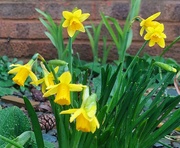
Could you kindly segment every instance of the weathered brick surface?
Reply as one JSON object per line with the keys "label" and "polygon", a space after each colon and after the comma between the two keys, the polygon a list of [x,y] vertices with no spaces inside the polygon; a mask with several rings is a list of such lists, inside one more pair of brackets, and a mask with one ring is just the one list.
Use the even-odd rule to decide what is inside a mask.
{"label": "weathered brick surface", "polygon": [[[65,0],[61,1],[57,0],[25,0],[1,0],[0,3],[0,55],[8,55],[12,57],[25,58],[29,58],[36,52],[38,52],[48,59],[58,57],[55,49],[51,43],[44,34],[45,28],[38,19],[41,15],[36,12],[34,8],[38,8],[51,14],[53,18],[58,23],[62,17],[62,11],[67,10],[71,11],[75,7],[82,8],[83,12],[87,12],[91,14],[90,18],[84,23],[88,25],[92,23],[98,24],[101,19],[100,12],[102,12],[106,15],[113,17],[119,20],[120,23],[123,27],[129,8],[129,0],[123,0],[119,1],[115,0],[92,0],[88,1],[80,0]],[[161,15],[157,19],[165,24],[165,32],[167,36],[167,44],[170,44],[176,37],[180,35],[180,0],[149,0],[147,1],[142,1],[141,7],[140,14],[144,19],[156,12],[161,11]],[[77,38],[73,46],[75,52],[79,52],[82,59],[92,60],[92,56],[91,49],[88,38],[86,33],[80,33]],[[132,46],[128,49],[128,53],[135,54],[143,42],[143,38],[139,34],[140,26],[139,28],[139,23],[135,22],[133,25],[134,36]],[[165,56],[175,58],[180,64],[180,42],[175,45],[172,48]],[[145,51],[152,55],[156,55],[160,53],[162,49],[157,46],[151,48],[147,46]],[[105,36],[107,37],[109,44],[112,40],[106,28],[103,25],[102,30],[101,38]],[[117,52],[114,46],[109,55],[109,59],[112,60],[117,58]],[[68,38],[66,30],[64,28],[64,38],[67,39]],[[98,48],[101,50],[101,46]]]}
{"label": "weathered brick surface", "polygon": [[0,17],[3,19],[31,19],[37,18],[38,15],[37,14],[34,8],[38,7],[39,6],[35,3],[26,2],[16,3],[1,3],[0,1]]}

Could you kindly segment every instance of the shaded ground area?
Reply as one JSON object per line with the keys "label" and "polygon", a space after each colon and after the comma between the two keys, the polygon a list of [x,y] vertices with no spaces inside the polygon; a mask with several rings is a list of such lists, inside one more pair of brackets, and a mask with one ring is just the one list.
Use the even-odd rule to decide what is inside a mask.
{"label": "shaded ground area", "polygon": [[[58,148],[57,139],[57,133],[56,129],[55,118],[52,112],[52,110],[49,102],[48,99],[42,97],[42,95],[41,91],[37,90],[38,89],[32,87],[29,92],[24,92],[29,99],[37,114],[38,118],[42,131],[44,140],[46,140],[50,142],[55,143],[56,147]],[[14,95],[6,96],[1,97],[0,101],[0,105],[2,108],[6,108],[12,106],[18,106],[28,117],[27,111],[25,107],[24,100],[23,102],[22,96],[25,95],[21,92],[22,93],[15,93]],[[174,130],[173,132],[166,136],[153,146],[155,147],[153,148],[179,148],[180,146],[180,130]],[[176,88],[169,87],[166,92],[170,95],[172,96],[176,96],[178,95],[175,89]],[[180,103],[177,107],[178,108],[180,107]],[[161,125],[158,125],[160,126],[156,128],[160,128]]]}

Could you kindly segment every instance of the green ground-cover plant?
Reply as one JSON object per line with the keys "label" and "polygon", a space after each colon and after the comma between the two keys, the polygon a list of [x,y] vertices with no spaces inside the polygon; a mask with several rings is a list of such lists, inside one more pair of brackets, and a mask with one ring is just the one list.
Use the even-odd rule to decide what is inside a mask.
{"label": "green ground-cover plant", "polygon": [[17,60],[16,58],[15,58],[11,60],[6,56],[2,56],[1,58],[0,56],[0,96],[9,95],[14,94],[12,93],[17,90],[14,88],[14,84],[12,80],[12,76],[11,76],[7,73],[10,69],[10,67],[9,66],[14,63],[14,64],[17,63],[22,64],[22,62]]}
{"label": "green ground-cover plant", "polygon": [[[48,20],[48,24],[45,20],[40,19],[44,26],[48,29],[49,33],[45,32],[60,54],[62,51],[63,57],[58,56],[58,59],[47,61],[39,54],[35,53],[28,63],[21,65],[17,65],[8,72],[10,74],[15,74],[13,81],[22,87],[24,86],[26,79],[30,77],[33,85],[41,85],[43,95],[49,99],[54,114],[56,119],[56,124],[59,147],[63,148],[74,147],[110,147],[133,148],[147,148],[151,147],[162,138],[180,125],[180,109],[174,110],[180,100],[180,96],[170,96],[165,92],[168,85],[172,84],[173,78],[178,74],[179,66],[176,62],[172,62],[162,60],[162,56],[169,50],[171,46],[179,40],[179,36],[170,46],[165,47],[165,40],[166,36],[164,32],[164,25],[154,20],[160,15],[160,12],[154,14],[146,19],[141,18],[138,14],[141,0],[132,0],[130,4],[130,10],[123,30],[117,20],[101,13],[102,22],[106,27],[110,34],[119,56],[118,61],[108,64],[106,62],[101,63],[97,60],[98,54],[97,50],[99,31],[93,41],[92,36],[87,30],[89,35],[94,57],[93,63],[84,62],[73,57],[72,43],[77,31],[85,32],[85,28],[83,22],[91,15],[87,13],[82,13],[81,9],[76,8],[71,12],[67,11],[63,11],[63,21],[59,25],[56,25],[52,19],[50,21],[51,16],[37,9],[36,10]],[[140,21],[141,28],[140,33],[144,37],[145,41],[133,57],[127,56],[127,48],[131,45],[132,37],[132,25],[135,20]],[[31,105],[26,97],[24,99],[31,119],[33,129],[37,143],[37,147],[44,147],[44,143],[38,123],[36,115]],[[138,57],[147,46],[153,46],[157,43],[161,48],[165,48],[162,53],[158,58],[153,57],[143,58]],[[58,38],[58,35],[62,35],[63,27],[66,28],[69,36],[69,41],[66,46],[58,46],[60,38],[64,44],[63,37]],[[35,74],[33,68],[35,63],[40,63],[43,75]],[[159,128],[156,127],[163,122],[164,124]],[[115,27],[116,31],[113,30],[111,24]],[[57,30],[57,26],[61,29]],[[63,54],[66,51],[68,54]],[[91,27],[96,30],[94,26]],[[146,92],[151,89],[149,93]]]}
{"label": "green ground-cover plant", "polygon": [[[11,107],[10,107],[0,110],[0,118],[1,116],[0,125],[0,148],[11,148],[18,147],[16,148],[32,147],[36,148],[37,147],[36,140],[34,134],[35,133],[31,131],[31,126],[30,122],[28,118],[23,112],[22,110],[15,106]],[[46,141],[45,142],[45,147],[49,148],[50,147],[55,147],[54,145]]]}

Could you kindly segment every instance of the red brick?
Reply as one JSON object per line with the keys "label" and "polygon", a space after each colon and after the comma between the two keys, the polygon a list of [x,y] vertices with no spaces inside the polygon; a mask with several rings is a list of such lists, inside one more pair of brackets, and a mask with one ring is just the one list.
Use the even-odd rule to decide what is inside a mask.
{"label": "red brick", "polygon": [[52,58],[56,58],[57,56],[56,51],[52,44],[48,41],[29,40],[29,41],[24,40],[22,41],[16,40],[12,40],[9,42],[8,42],[5,40],[1,40],[0,43],[0,55],[7,55],[11,57],[24,58],[31,58],[34,54],[38,52],[38,53],[42,54],[45,58],[49,59]]}
{"label": "red brick", "polygon": [[141,14],[143,18],[146,18],[155,13],[160,11],[161,12],[161,16],[158,17],[158,20],[169,21],[180,21],[180,1],[175,1],[171,0],[161,1],[162,2],[155,0],[151,0],[147,1],[142,1],[141,11],[140,12],[140,16]]}
{"label": "red brick", "polygon": [[[1,36],[0,45],[0,55],[9,55],[12,57],[30,58],[35,52],[40,52],[44,57],[48,59],[52,58],[57,57],[56,51],[51,43],[44,34],[45,29],[43,25],[38,21],[38,17],[43,17],[35,11],[35,8],[38,8],[51,14],[53,18],[58,22],[62,17],[62,11],[66,10],[71,11],[75,7],[81,8],[83,11],[83,13],[90,13],[91,15],[89,19],[84,24],[98,24],[101,19],[100,12],[102,12],[106,15],[117,18],[121,24],[122,27],[128,13],[129,7],[129,0],[123,0],[119,1],[115,0],[103,0],[99,1],[95,0],[88,1],[80,0],[66,0],[62,1],[54,0],[51,1],[47,0],[1,0],[0,5],[0,38]],[[165,0],[161,1],[153,0],[143,1],[142,0],[142,4],[140,14],[143,18],[146,18],[154,13],[158,11],[162,12],[158,19],[160,21],[165,24],[165,32],[167,36],[166,40],[168,44],[175,38],[180,35],[180,27],[179,23],[180,19],[180,0]],[[77,38],[73,46],[74,52],[79,52],[82,59],[87,60],[92,60],[92,54],[91,49],[88,38],[86,33],[80,33]],[[138,49],[139,49],[143,42],[143,37],[140,37],[139,32],[140,28],[137,22],[133,24],[134,36],[132,46],[128,50],[129,53],[135,54]],[[179,51],[180,43],[178,43],[172,47],[171,52],[166,53],[166,56],[173,57],[179,61],[180,54]],[[99,50],[100,55],[102,55],[102,37],[106,36],[109,44],[112,40],[105,26],[103,26],[100,37],[101,39]],[[162,49],[157,46],[151,48],[147,46],[145,51],[152,55],[156,55],[160,53]],[[117,58],[117,52],[114,46],[112,50],[111,50],[109,58],[113,60]],[[68,37],[66,29],[64,29],[63,35],[66,40]],[[13,38],[7,43],[8,37]]]}
{"label": "red brick", "polygon": [[[91,2],[83,1],[85,2],[80,1],[82,2],[74,1],[68,1],[64,2],[66,1],[60,2],[62,1],[57,2],[57,1],[55,2],[48,2],[41,4],[42,10],[46,11],[47,12],[51,15],[53,19],[61,19],[62,17],[62,11],[71,11],[76,7],[82,9],[83,14],[84,13],[88,13],[93,14],[91,7],[92,7],[92,3]],[[91,15],[90,17],[92,17]]]}
{"label": "red brick", "polygon": [[45,28],[41,23],[40,21],[22,21],[4,20],[0,20],[0,36],[3,38],[11,37],[12,38],[30,39],[34,39],[45,38],[47,37],[44,35]]}
{"label": "red brick", "polygon": [[37,11],[36,13],[35,8],[39,6],[37,3],[23,2],[25,3],[20,2],[22,3],[4,3],[0,2],[0,18],[7,19],[32,19],[37,18]]}

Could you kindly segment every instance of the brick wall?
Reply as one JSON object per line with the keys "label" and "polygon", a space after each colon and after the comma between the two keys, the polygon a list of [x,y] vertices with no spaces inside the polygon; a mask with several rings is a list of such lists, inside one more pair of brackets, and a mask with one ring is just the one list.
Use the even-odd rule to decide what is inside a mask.
{"label": "brick wall", "polygon": [[[14,57],[26,59],[31,57],[34,53],[38,52],[48,59],[57,57],[56,51],[51,43],[44,34],[45,29],[38,19],[39,15],[35,10],[36,7],[51,14],[55,20],[59,21],[62,17],[61,13],[64,10],[71,10],[75,7],[81,8],[85,12],[89,12],[91,15],[86,24],[90,24],[91,22],[98,23],[101,18],[99,13],[100,11],[108,15],[119,19],[120,23],[124,22],[128,12],[129,6],[128,0],[90,0],[88,1],[82,0],[28,0],[1,0],[0,3],[0,55],[7,55],[11,57]],[[160,11],[162,12],[160,18],[159,16],[159,21],[163,22],[165,26],[165,33],[168,35],[166,40],[168,44],[178,36],[180,35],[180,0],[142,0],[140,15],[145,18],[154,13]],[[73,46],[75,52],[79,52],[81,59],[91,60],[92,58],[91,50],[89,45],[89,41],[86,34],[80,33],[78,37]],[[143,39],[139,35],[139,27],[137,23],[133,24],[134,34],[132,46],[128,50],[129,53],[134,54],[143,43]],[[175,59],[180,63],[180,41],[177,44],[173,46],[169,52],[164,56],[171,57]],[[147,47],[146,50],[149,54],[154,55],[160,54],[162,50],[157,45],[151,48]],[[117,50],[113,49],[110,54],[110,59],[116,59],[116,51]],[[109,36],[109,42],[111,40]]]}

